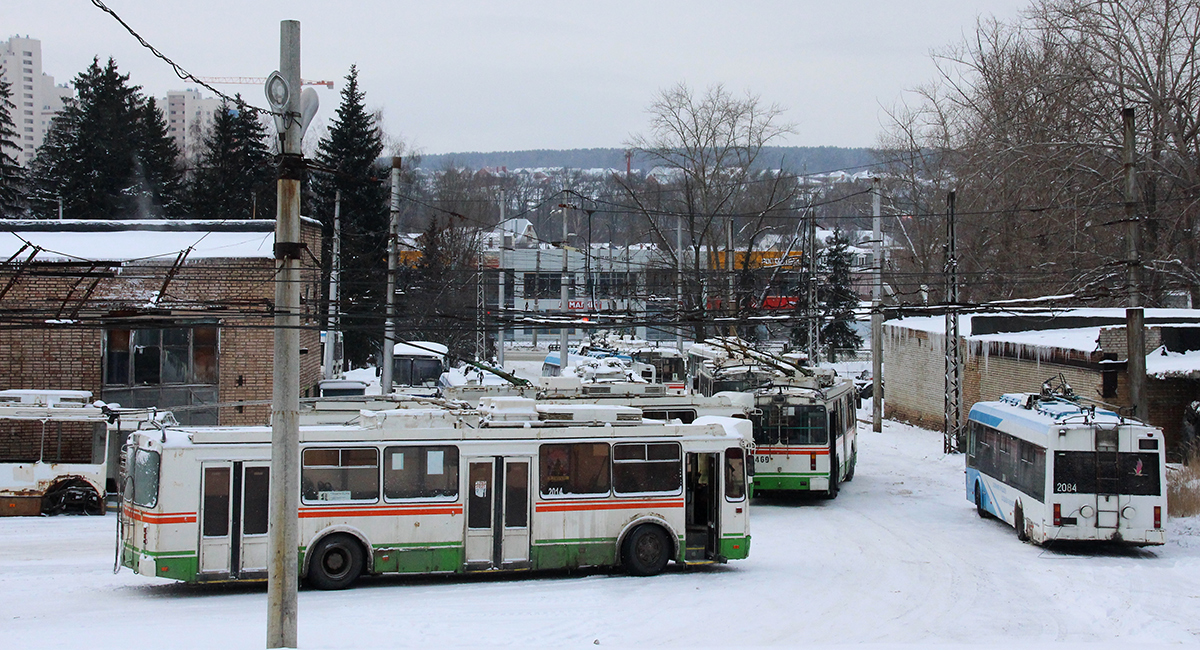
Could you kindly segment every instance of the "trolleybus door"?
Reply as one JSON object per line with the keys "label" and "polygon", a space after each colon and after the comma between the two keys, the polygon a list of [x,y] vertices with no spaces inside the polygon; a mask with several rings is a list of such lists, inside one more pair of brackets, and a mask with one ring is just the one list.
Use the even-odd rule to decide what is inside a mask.
{"label": "trolleybus door", "polygon": [[267,571],[267,515],[269,491],[269,467],[264,463],[224,462],[220,463],[204,463],[202,470],[202,496],[200,518],[199,573],[231,577],[258,577]]}
{"label": "trolleybus door", "polygon": [[472,569],[513,568],[529,563],[530,536],[529,527],[530,510],[529,485],[531,457],[487,457],[468,461],[468,487],[465,553],[467,566]]}
{"label": "trolleybus door", "polygon": [[686,492],[686,542],[685,561],[689,563],[701,563],[715,560],[719,535],[719,519],[718,515],[720,503],[719,480],[719,454],[711,453],[687,453],[685,486]]}

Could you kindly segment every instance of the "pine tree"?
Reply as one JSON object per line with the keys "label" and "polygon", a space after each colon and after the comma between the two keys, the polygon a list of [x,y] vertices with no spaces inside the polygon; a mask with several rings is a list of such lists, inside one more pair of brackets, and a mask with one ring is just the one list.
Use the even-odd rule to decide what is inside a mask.
{"label": "pine tree", "polygon": [[312,209],[331,235],[336,191],[341,190],[342,260],[340,310],[343,314],[345,355],[349,364],[361,365],[375,356],[382,338],[385,301],[389,188],[378,180],[389,176],[378,162],[383,150],[382,134],[373,116],[366,111],[363,92],[359,90],[357,67],[351,66],[341,93],[341,101],[326,137],[319,142],[317,160],[323,166],[337,171],[333,174],[314,175]]}
{"label": "pine tree", "polygon": [[832,361],[838,351],[857,350],[862,344],[862,337],[854,330],[855,310],[860,303],[853,286],[852,267],[853,257],[849,247],[849,242],[840,229],[835,231],[824,254],[825,278],[822,289],[822,301],[828,321],[822,329],[821,333],[822,341],[828,349]]}
{"label": "pine tree", "polygon": [[67,217],[84,219],[143,218],[178,214],[181,173],[177,165],[178,151],[174,141],[166,134],[165,119],[153,99],[144,98],[139,87],[128,84],[129,76],[120,74],[112,58],[102,68],[97,59],[73,80],[78,98],[69,102],[55,118],[34,162],[32,174],[36,186],[33,208],[40,217],[54,216],[60,197]]}
{"label": "pine tree", "polygon": [[235,103],[223,102],[216,112],[211,126],[204,137],[196,171],[193,177],[189,194],[192,217],[206,219],[243,219],[273,216],[275,211],[275,175],[266,141],[266,128],[253,112],[247,109],[239,94],[235,99]]}
{"label": "pine tree", "polygon": [[0,80],[0,217],[16,217],[22,212],[24,200],[24,173],[16,158],[9,154],[9,150],[20,151],[17,141],[18,134],[11,115],[16,106],[10,101],[11,93],[11,84]]}

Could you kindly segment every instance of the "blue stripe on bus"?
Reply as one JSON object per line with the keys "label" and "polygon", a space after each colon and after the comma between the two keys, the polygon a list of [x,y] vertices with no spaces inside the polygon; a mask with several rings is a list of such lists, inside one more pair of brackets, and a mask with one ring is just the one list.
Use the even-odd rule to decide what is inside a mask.
{"label": "blue stripe on bus", "polygon": [[1004,418],[978,410],[974,410],[970,415],[971,418],[991,427],[996,428],[1002,422]]}

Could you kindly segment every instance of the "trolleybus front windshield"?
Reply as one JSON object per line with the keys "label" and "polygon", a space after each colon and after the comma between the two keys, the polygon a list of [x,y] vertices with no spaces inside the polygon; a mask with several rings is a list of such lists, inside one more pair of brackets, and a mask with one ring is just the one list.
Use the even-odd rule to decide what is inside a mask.
{"label": "trolleybus front windshield", "polygon": [[754,439],[756,444],[774,445],[778,444],[805,445],[826,444],[828,440],[825,407],[820,405],[768,404],[760,407],[762,414],[751,417],[754,424]]}

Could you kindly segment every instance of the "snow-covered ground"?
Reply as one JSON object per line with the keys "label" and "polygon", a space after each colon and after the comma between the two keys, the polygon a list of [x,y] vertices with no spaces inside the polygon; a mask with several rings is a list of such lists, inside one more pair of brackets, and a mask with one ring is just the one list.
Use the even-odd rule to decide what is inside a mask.
{"label": "snow-covered ground", "polygon": [[[1038,647],[1194,644],[1200,641],[1200,518],[1170,520],[1167,546],[1148,549],[1113,548],[1050,550],[1019,542],[1013,529],[993,520],[981,520],[964,497],[962,457],[942,455],[940,434],[886,421],[881,435],[860,424],[860,460],[856,476],[833,502],[819,499],[755,501],[752,515],[753,543],[750,559],[716,567],[686,570],[671,567],[664,575],[642,579],[604,571],[489,577],[392,577],[365,579],[349,592],[301,591],[299,642],[303,648],[481,647],[644,647],[715,648],[859,645]],[[265,640],[266,596],[263,584],[196,587],[112,571],[115,516],[0,519],[0,648],[263,648]]]}

